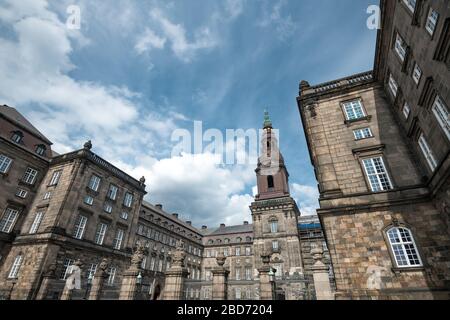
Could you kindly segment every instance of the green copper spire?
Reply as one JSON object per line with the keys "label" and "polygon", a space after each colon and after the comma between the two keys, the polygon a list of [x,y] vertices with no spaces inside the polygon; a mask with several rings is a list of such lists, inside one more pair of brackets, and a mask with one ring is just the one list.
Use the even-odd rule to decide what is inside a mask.
{"label": "green copper spire", "polygon": [[265,110],[264,115],[264,129],[271,128],[272,128],[272,122],[270,118],[269,113],[267,110]]}

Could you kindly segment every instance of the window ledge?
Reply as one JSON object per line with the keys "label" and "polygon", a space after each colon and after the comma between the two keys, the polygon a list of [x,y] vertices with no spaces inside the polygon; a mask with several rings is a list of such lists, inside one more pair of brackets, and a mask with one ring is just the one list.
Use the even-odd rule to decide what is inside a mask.
{"label": "window ledge", "polygon": [[361,118],[349,120],[346,120],[344,121],[345,125],[349,126],[355,123],[366,121],[369,122],[371,121],[372,117],[371,115],[367,116]]}
{"label": "window ledge", "polygon": [[418,266],[416,267],[393,267],[391,270],[396,274],[410,272],[416,272],[425,271],[425,267],[423,266]]}

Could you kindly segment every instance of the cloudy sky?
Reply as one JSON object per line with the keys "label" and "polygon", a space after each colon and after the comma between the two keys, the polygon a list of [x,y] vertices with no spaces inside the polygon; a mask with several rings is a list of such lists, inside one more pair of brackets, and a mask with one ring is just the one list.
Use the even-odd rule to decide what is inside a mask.
{"label": "cloudy sky", "polygon": [[[162,203],[168,212],[176,212],[196,225],[234,224],[251,219],[248,207],[252,201],[256,182],[253,165],[217,165],[214,156],[206,152],[195,154],[172,154],[174,143],[171,139],[174,129],[186,129],[193,132],[193,121],[201,121],[204,129],[216,128],[223,132],[227,129],[257,129],[262,126],[264,109],[268,109],[275,127],[280,128],[281,148],[290,174],[291,192],[304,214],[312,214],[317,206],[318,193],[296,104],[299,82],[304,79],[313,84],[372,69],[376,32],[366,27],[368,5],[379,3],[375,0],[176,0],[94,0],[0,0],[0,103],[15,107],[32,121],[54,144],[53,149],[60,153],[80,148],[86,140],[92,139],[95,152],[135,177],[145,176],[147,180],[147,200],[153,203]],[[77,5],[81,10],[80,30],[68,28],[66,21],[73,22],[67,10],[70,5]]]}

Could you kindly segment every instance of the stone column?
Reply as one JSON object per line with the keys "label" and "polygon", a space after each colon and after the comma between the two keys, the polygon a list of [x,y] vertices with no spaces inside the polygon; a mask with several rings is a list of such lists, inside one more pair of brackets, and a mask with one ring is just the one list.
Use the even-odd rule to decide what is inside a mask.
{"label": "stone column", "polygon": [[92,283],[89,295],[88,300],[99,300],[101,296],[104,284],[109,275],[107,271],[108,267],[108,263],[107,259],[103,259],[96,271],[92,280]]}
{"label": "stone column", "polygon": [[224,267],[226,259],[222,251],[216,259],[218,267],[212,270],[213,277],[212,292],[212,300],[226,300],[228,299],[227,295],[228,291],[228,276],[230,272]]}
{"label": "stone column", "polygon": [[259,273],[260,289],[260,300],[275,300],[275,284],[272,278],[272,269],[269,264],[270,262],[270,254],[268,255],[263,255],[261,256],[263,264],[261,268],[258,269]]}
{"label": "stone column", "polygon": [[329,278],[328,267],[322,262],[323,256],[323,251],[322,246],[323,245],[319,244],[310,251],[313,256],[315,262],[312,268],[313,272],[314,284],[316,295],[317,300],[334,300],[334,295],[332,292]]}
{"label": "stone column", "polygon": [[43,278],[38,292],[36,296],[36,300],[41,300],[45,299],[48,293],[48,291],[53,281],[56,277],[56,270],[57,266],[56,263],[51,263],[53,264],[49,265],[43,276]]}
{"label": "stone column", "polygon": [[183,292],[184,294],[184,281],[187,277],[189,275],[189,271],[184,267],[184,262],[186,255],[182,242],[178,242],[177,247],[173,255],[171,267],[165,272],[165,287],[163,293],[163,300],[184,300]]}
{"label": "stone column", "polygon": [[129,268],[124,272],[121,287],[119,296],[119,300],[134,300],[139,287],[138,278],[142,270],[141,265],[145,255],[145,248],[142,243],[138,243],[135,251],[131,259],[131,264]]}

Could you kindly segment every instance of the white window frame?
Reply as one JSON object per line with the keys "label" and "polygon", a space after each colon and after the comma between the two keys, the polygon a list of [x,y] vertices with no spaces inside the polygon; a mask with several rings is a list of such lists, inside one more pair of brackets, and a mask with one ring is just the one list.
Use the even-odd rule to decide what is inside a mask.
{"label": "white window frame", "polygon": [[276,220],[271,220],[270,222],[269,220],[270,226],[270,233],[278,233],[278,221]]}
{"label": "white window frame", "polygon": [[401,35],[397,32],[396,35],[395,45],[394,47],[397,54],[401,61],[402,62],[404,62],[406,58],[407,50],[407,46],[405,41]]}
{"label": "white window frame", "polygon": [[412,77],[414,81],[418,86],[419,84],[423,74],[422,70],[418,64],[419,63],[415,63],[415,66],[413,70]]}
{"label": "white window frame", "polygon": [[392,252],[397,268],[422,267],[423,263],[412,233],[408,228],[401,226],[403,227],[392,227],[386,231],[387,238],[389,242],[391,252]]}
{"label": "white window frame", "polygon": [[437,161],[431,148],[428,143],[428,142],[423,133],[419,136],[419,138],[418,143],[423,155],[427,162],[427,163],[433,173],[436,169],[438,165]]}
{"label": "white window frame", "polygon": [[60,178],[62,174],[62,170],[57,170],[53,172],[49,185],[50,186],[54,186],[58,185]]}
{"label": "white window frame", "polygon": [[51,198],[52,194],[53,193],[49,191],[45,193],[43,199],[44,200],[49,200]]}
{"label": "white window frame", "polygon": [[367,115],[364,109],[361,99],[360,99],[349,101],[342,103],[344,112],[347,120],[349,121],[361,119],[367,116]]}
{"label": "white window frame", "polygon": [[[377,192],[388,191],[393,189],[393,185],[382,156],[376,156],[378,157],[368,158],[362,159],[363,167],[368,181],[372,192]],[[374,173],[370,173],[369,170],[368,164],[370,164],[372,169],[374,170]],[[372,181],[371,177],[375,177],[376,181]],[[377,169],[377,167],[382,169],[381,173]],[[382,184],[387,182],[388,183],[387,187]],[[377,166],[377,161],[380,166]]]}
{"label": "white window frame", "polygon": [[12,231],[19,215],[19,211],[15,209],[11,208],[6,208],[5,212],[1,220],[0,221],[0,232],[9,233]]}
{"label": "white window frame", "polygon": [[44,145],[40,145],[36,146],[36,151],[35,149],[36,154],[41,155],[39,156],[44,156],[47,149]]}
{"label": "white window frame", "polygon": [[84,235],[88,219],[88,218],[83,215],[79,215],[76,220],[75,223],[73,235],[76,239],[82,240]]}
{"label": "white window frame", "polygon": [[23,182],[29,184],[29,185],[33,185],[35,183],[37,175],[38,175],[38,171],[30,167],[29,166],[26,170],[22,179]]}
{"label": "white window frame", "polygon": [[17,188],[16,195],[16,196],[20,198],[25,199],[28,193],[29,192],[21,188],[19,188],[18,190]]}
{"label": "white window frame", "polygon": [[133,200],[133,194],[129,192],[126,192],[124,197],[123,204],[126,207],[131,208]]}
{"label": "white window frame", "polygon": [[242,268],[239,267],[235,268],[235,280],[239,280],[237,281],[241,280],[241,269]]}
{"label": "white window frame", "polygon": [[108,277],[107,284],[109,286],[114,286],[116,273],[117,269],[116,267],[110,267],[108,271],[109,275]]}
{"label": "white window frame", "polygon": [[411,12],[412,13],[414,13],[416,8],[417,1],[415,0],[403,0],[403,2]]}
{"label": "white window frame", "polygon": [[97,228],[94,241],[97,245],[103,245],[104,240],[108,227],[109,226],[105,223],[100,222]]}
{"label": "white window frame", "polygon": [[113,210],[113,207],[111,203],[107,202],[105,202],[103,208],[103,209],[106,213],[111,214]]}
{"label": "white window frame", "polygon": [[398,84],[394,77],[393,76],[391,72],[389,75],[389,79],[388,84],[391,92],[395,99],[397,97],[398,93]]}
{"label": "white window frame", "polygon": [[236,256],[240,256],[240,250],[241,248],[240,247],[236,247],[235,250],[235,254]]}
{"label": "white window frame", "polygon": [[246,256],[250,256],[251,254],[251,247],[247,246],[245,248],[245,254]]}
{"label": "white window frame", "polygon": [[402,112],[406,120],[408,120],[410,116],[411,112],[411,109],[408,103],[405,100],[404,106],[403,104]]}
{"label": "white window frame", "polygon": [[428,13],[427,19],[425,27],[428,33],[432,36],[433,36],[436,30],[439,18],[439,13],[436,11],[431,7]]}
{"label": "white window frame", "polygon": [[44,213],[45,212],[37,212],[35,215],[34,219],[29,231],[29,234],[33,234],[37,233],[38,230],[43,219]]}
{"label": "white window frame", "polygon": [[113,184],[110,184],[110,186],[108,190],[108,195],[107,193],[108,198],[112,200],[116,200],[118,192],[118,187]]}
{"label": "white window frame", "polygon": [[435,98],[435,100],[432,107],[433,114],[434,114],[441,128],[444,132],[448,140],[450,141],[450,114],[448,108],[443,101],[439,95]]}
{"label": "white window frame", "polygon": [[71,271],[72,269],[72,265],[74,261],[74,260],[69,258],[65,258],[65,259],[63,263],[63,268],[60,277],[61,280],[66,280],[66,279],[68,275]]}
{"label": "white window frame", "polygon": [[277,240],[273,240],[272,243],[272,249],[274,250],[278,250],[279,248],[279,242]]}
{"label": "white window frame", "polygon": [[[15,142],[15,143],[19,144],[23,141],[23,137],[24,137],[22,132],[20,131],[14,131],[11,137],[11,141]],[[19,139],[15,139],[16,136]]]}
{"label": "white window frame", "polygon": [[92,190],[96,192],[98,191],[101,181],[101,177],[95,174],[93,174],[90,179],[89,182],[88,187]]}
{"label": "white window frame", "polygon": [[116,234],[114,240],[113,246],[115,250],[120,250],[122,246],[123,238],[124,240],[124,235],[125,233],[123,229],[119,228],[118,228],[116,232]]}
{"label": "white window frame", "polygon": [[121,213],[120,218],[124,220],[128,220],[128,217],[129,215],[127,211],[121,211]]}
{"label": "white window frame", "polygon": [[18,254],[20,255],[16,256],[12,265],[10,271],[8,275],[8,279],[17,279],[23,260],[23,256],[22,254]]}
{"label": "white window frame", "polygon": [[0,173],[4,173],[3,174],[7,173],[12,163],[12,159],[2,154],[0,154]]}
{"label": "white window frame", "polygon": [[361,140],[365,139],[372,138],[374,137],[371,129],[367,127],[368,128],[365,128],[357,129],[353,131],[355,139],[356,140]]}
{"label": "white window frame", "polygon": [[84,198],[84,203],[90,206],[94,205],[93,204],[94,198],[92,196],[88,195],[87,194]]}

